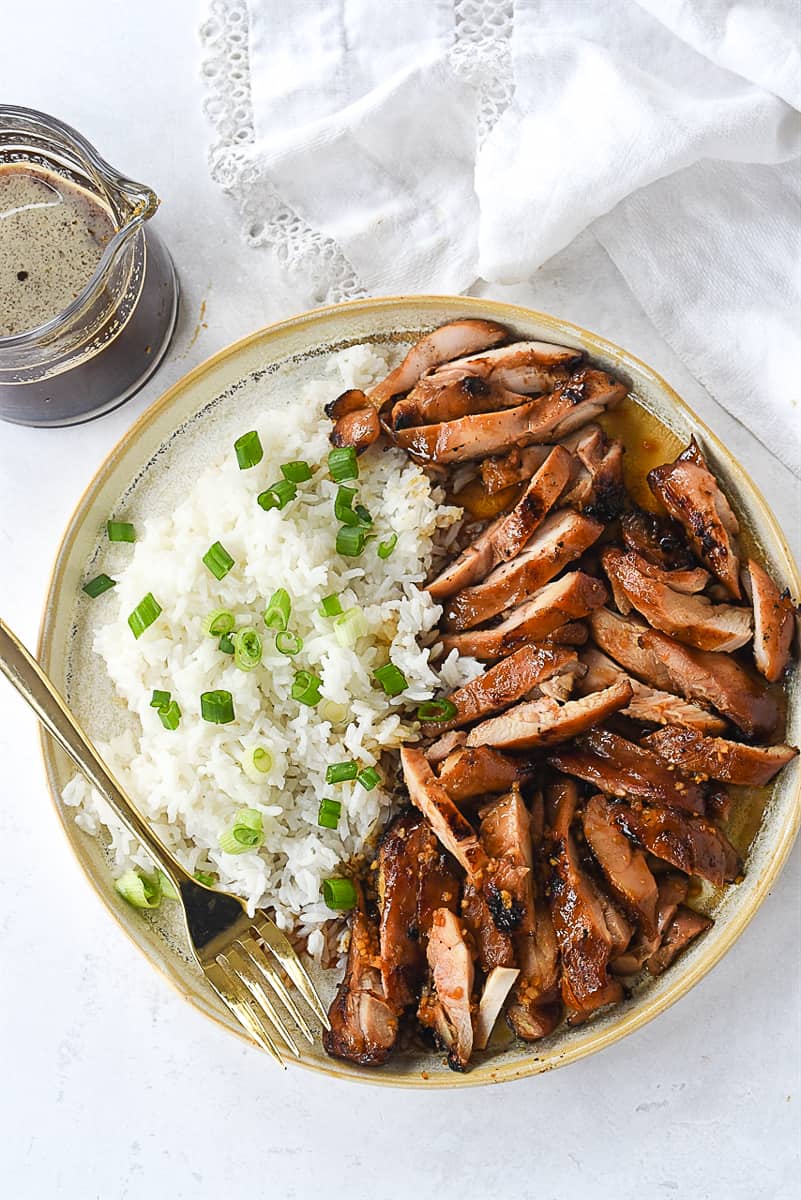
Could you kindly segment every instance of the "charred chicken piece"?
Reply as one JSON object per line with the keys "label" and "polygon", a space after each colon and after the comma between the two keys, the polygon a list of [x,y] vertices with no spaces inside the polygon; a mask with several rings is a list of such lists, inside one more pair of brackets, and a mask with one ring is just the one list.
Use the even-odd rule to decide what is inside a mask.
{"label": "charred chicken piece", "polygon": [[473,1047],[473,1030],[471,1004],[474,980],[474,969],[472,956],[466,940],[464,928],[458,917],[448,909],[442,908],[434,911],[427,949],[427,958],[431,974],[430,986],[423,993],[418,1011],[419,1022],[433,1029],[440,1043],[447,1052],[448,1064],[454,1071],[464,1071],[469,1063]]}
{"label": "charred chicken piece", "polygon": [[400,756],[404,777],[412,802],[424,815],[443,846],[460,864],[469,876],[484,876],[488,863],[487,856],[472,825],[462,814],[436,776],[422,751],[406,746],[401,749]]}
{"label": "charred chicken piece", "polygon": [[527,749],[538,746],[550,746],[569,739],[601,722],[627,705],[632,697],[631,687],[624,679],[601,692],[561,704],[550,696],[518,705],[500,716],[485,721],[473,728],[468,735],[467,746],[490,745],[509,750]]}
{"label": "charred chicken piece", "polygon": [[616,440],[608,441],[600,427],[594,427],[577,443],[576,454],[581,466],[578,476],[563,500],[566,504],[606,522],[615,519],[623,512],[628,502],[623,473],[623,457],[625,449],[621,441]]}
{"label": "charred chicken piece", "polygon": [[697,937],[713,925],[712,919],[681,904],[665,930],[660,947],[647,959],[646,966],[651,975],[657,976],[663,973],[683,950]]}
{"label": "charred chicken piece", "polygon": [[678,725],[712,734],[722,732],[725,728],[725,721],[695,704],[671,693],[652,688],[630,676],[599,650],[589,647],[581,651],[580,660],[587,669],[585,675],[578,680],[577,688],[580,694],[587,694],[608,687],[621,678],[627,679],[632,688],[632,701],[620,714],[638,722]]}
{"label": "charred chicken piece", "polygon": [[389,423],[391,429],[396,432],[415,426],[445,422],[485,412],[495,412],[520,405],[520,395],[496,384],[492,384],[478,376],[466,375],[461,378],[438,380],[436,376],[421,379],[408,395],[397,401],[392,408]]}
{"label": "charred chicken piece", "polygon": [[647,864],[645,856],[621,831],[610,815],[608,802],[603,795],[595,795],[587,804],[582,817],[583,829],[588,844],[614,896],[641,926],[645,937],[654,938],[657,932],[656,922],[658,894],[657,883]]}
{"label": "charred chicken piece", "polygon": [[679,906],[686,898],[689,887],[689,880],[686,875],[675,871],[666,871],[658,876],[657,881],[656,932],[651,936],[646,936],[642,928],[626,951],[612,962],[612,969],[615,974],[621,976],[629,976],[637,974],[646,962],[659,948],[663,935],[673,919]]}
{"label": "charred chicken piece", "polygon": [[647,736],[642,744],[690,774],[727,783],[760,787],[767,785],[782,768],[798,754],[798,749],[787,745],[753,746],[717,737],[705,737],[694,731],[676,726],[667,727]]}
{"label": "charred chicken piece", "polygon": [[666,571],[689,570],[696,565],[689,549],[682,526],[677,522],[640,509],[636,509],[621,517],[621,533],[626,549],[636,552],[643,558]]}
{"label": "charred chicken piece", "polygon": [[455,360],[435,369],[428,378],[439,381],[468,376],[523,394],[548,392],[565,380],[581,361],[583,355],[580,350],[537,341],[517,341],[490,351]]}
{"label": "charred chicken piece", "polygon": [[523,784],[531,779],[535,767],[528,758],[519,758],[505,754],[488,746],[461,748],[450,755],[443,762],[439,776],[439,783],[457,804],[479,796],[505,792],[516,784]]}
{"label": "charred chicken piece", "polygon": [[788,590],[781,593],[770,575],[752,559],[747,562],[747,584],[753,607],[755,627],[754,640],[754,658],[758,670],[769,682],[774,683],[780,680],[788,664],[795,625],[796,608],[791,601]]}
{"label": "charred chicken piece", "polygon": [[651,806],[638,809],[620,802],[609,802],[608,811],[622,831],[650,853],[689,875],[696,875],[717,886],[735,880],[741,872],[741,862],[737,852],[722,832],[702,817],[688,815],[673,808]]}
{"label": "charred chicken piece", "polygon": [[650,629],[642,620],[620,616],[607,608],[598,608],[590,615],[590,629],[596,643],[608,655],[628,671],[644,680],[647,684],[662,691],[670,692],[672,688],[672,677],[660,658],[643,647],[642,637]]}

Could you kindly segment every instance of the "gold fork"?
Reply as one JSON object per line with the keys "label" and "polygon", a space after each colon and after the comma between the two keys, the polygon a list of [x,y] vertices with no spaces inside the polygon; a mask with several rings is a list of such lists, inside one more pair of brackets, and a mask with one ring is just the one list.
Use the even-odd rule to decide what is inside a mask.
{"label": "gold fork", "polygon": [[254,1040],[283,1066],[283,1045],[297,1059],[301,1054],[286,1021],[275,1004],[278,1000],[301,1034],[312,1044],[315,1036],[272,960],[271,954],[320,1023],[330,1028],[325,1008],[289,940],[262,910],[250,919],[240,897],[204,886],[188,874],[138,812],[99,755],[49,678],[16,636],[0,618],[0,669],[34,710],[39,719],[169,879],[181,901],[190,947],[208,982]]}

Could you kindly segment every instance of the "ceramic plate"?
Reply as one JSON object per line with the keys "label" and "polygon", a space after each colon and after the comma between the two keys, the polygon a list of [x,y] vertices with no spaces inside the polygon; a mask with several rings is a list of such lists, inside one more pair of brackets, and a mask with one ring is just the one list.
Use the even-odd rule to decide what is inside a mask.
{"label": "ceramic plate", "polygon": [[[80,594],[81,581],[104,567],[109,549],[101,536],[108,512],[124,510],[135,521],[138,514],[169,511],[171,500],[198,469],[214,460],[265,395],[290,409],[297,380],[320,374],[320,357],[355,342],[406,345],[434,326],[458,317],[486,317],[505,323],[519,337],[554,341],[586,350],[596,362],[628,380],[637,406],[625,432],[640,470],[670,457],[695,434],[740,518],[746,543],[756,547],[776,578],[801,595],[801,580],[785,541],[762,496],[723,445],[654,371],[615,345],[580,328],[544,314],[486,300],[442,297],[409,297],[362,301],[320,309],[259,331],[223,351],[187,375],[141,417],[104,462],[76,509],[61,543],[48,592],[39,645],[39,658],[95,739],[118,732],[127,715],[112,696],[91,649],[90,602]],[[626,1001],[580,1028],[560,1030],[533,1046],[519,1043],[501,1029],[490,1051],[478,1056],[468,1074],[453,1074],[435,1053],[399,1055],[381,1069],[363,1069],[328,1058],[319,1044],[303,1050],[302,1066],[346,1079],[430,1088],[500,1082],[545,1071],[600,1050],[659,1014],[692,987],[729,950],[768,892],[788,854],[801,818],[801,762],[797,759],[780,773],[766,803],[745,798],[736,805],[730,836],[748,856],[744,882],[704,897],[716,922],[662,977],[642,983]],[[81,832],[59,796],[73,769],[63,753],[44,735],[43,750],[55,806],[72,849],[94,887],[137,946],[197,1008],[238,1034],[242,1032],[209,989],[186,951],[173,905],[145,914],[131,908],[114,891],[103,843]],[[801,698],[797,673],[788,708],[788,742],[801,742]],[[327,995],[333,990],[333,978],[320,981]]]}

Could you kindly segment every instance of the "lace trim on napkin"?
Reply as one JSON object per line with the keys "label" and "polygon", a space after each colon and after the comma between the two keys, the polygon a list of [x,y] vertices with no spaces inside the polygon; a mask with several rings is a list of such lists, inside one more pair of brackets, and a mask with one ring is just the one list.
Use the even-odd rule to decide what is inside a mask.
{"label": "lace trim on napkin", "polygon": [[[204,110],[217,135],[208,153],[212,178],[239,203],[244,238],[251,246],[268,246],[288,275],[301,281],[313,304],[333,303],[368,295],[364,285],[337,243],[313,227],[283,201],[250,154],[255,141],[250,79],[247,0],[211,0],[209,15],[199,31],[205,54],[201,70],[206,91]],[[479,100],[476,136],[479,147],[512,99],[514,87],[510,44],[513,20],[513,0],[454,0],[454,43],[449,57],[454,72],[477,89]]]}

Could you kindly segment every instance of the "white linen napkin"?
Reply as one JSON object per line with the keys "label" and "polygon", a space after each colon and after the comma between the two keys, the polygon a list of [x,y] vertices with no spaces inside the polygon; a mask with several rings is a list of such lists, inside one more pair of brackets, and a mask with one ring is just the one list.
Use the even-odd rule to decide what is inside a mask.
{"label": "white linen napkin", "polygon": [[801,181],[801,67],[798,0],[708,0],[702,5],[665,0],[351,0],[215,0],[204,31],[210,96],[206,107],[219,132],[210,157],[214,175],[239,200],[249,240],[270,246],[297,285],[300,303],[365,294],[466,291],[478,278],[502,284],[523,281],[588,227],[604,247],[654,324],[711,393],[801,476],[801,413],[797,365],[801,358],[801,274],[799,252]]}

